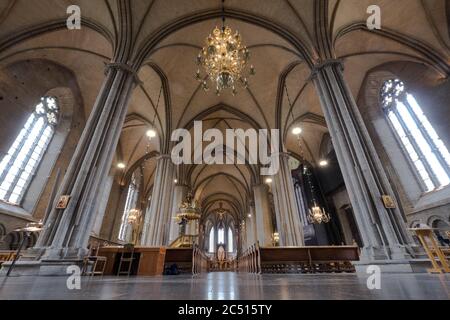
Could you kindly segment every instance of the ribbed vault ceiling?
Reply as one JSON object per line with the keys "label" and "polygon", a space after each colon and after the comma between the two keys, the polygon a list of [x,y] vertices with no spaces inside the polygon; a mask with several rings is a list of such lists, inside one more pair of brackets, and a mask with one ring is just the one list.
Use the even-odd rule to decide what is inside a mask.
{"label": "ribbed vault ceiling", "polygon": [[[223,131],[229,128],[280,128],[286,150],[299,154],[298,141],[289,133],[292,126],[300,124],[304,130],[301,142],[307,160],[315,164],[319,159],[322,140],[328,131],[324,121],[318,97],[310,78],[312,64],[330,58],[345,59],[345,76],[354,95],[358,95],[367,72],[375,67],[391,61],[413,61],[423,63],[436,71],[436,77],[446,77],[450,69],[450,40],[445,0],[246,0],[226,0],[227,24],[240,31],[252,54],[251,60],[258,74],[251,79],[249,90],[241,89],[236,98],[226,93],[217,98],[212,92],[204,93],[194,79],[196,68],[195,59],[207,36],[216,25],[220,25],[220,1],[208,0],[94,0],[72,1],[50,0],[31,1],[25,0],[5,0],[0,2],[0,66],[4,67],[16,61],[28,59],[47,59],[65,66],[74,72],[81,91],[86,115],[90,112],[104,77],[104,65],[114,58],[120,37],[121,15],[126,14],[132,27],[129,36],[133,42],[133,56],[142,64],[139,69],[140,83],[133,94],[117,152],[117,159],[127,164],[124,176],[142,165],[146,192],[151,192],[157,153],[163,152],[172,130],[182,127],[191,129],[193,120],[204,120],[204,129],[217,128]],[[227,166],[198,166],[187,167],[188,180],[206,211],[211,212],[222,202],[234,216],[245,215],[256,169],[245,165]],[[378,3],[383,13],[383,30],[370,33],[365,26],[367,6]],[[83,28],[79,31],[65,30],[66,8],[72,4],[77,4],[82,8]],[[153,125],[159,133],[159,137],[149,142],[144,133]],[[288,102],[287,93],[293,105]]]}

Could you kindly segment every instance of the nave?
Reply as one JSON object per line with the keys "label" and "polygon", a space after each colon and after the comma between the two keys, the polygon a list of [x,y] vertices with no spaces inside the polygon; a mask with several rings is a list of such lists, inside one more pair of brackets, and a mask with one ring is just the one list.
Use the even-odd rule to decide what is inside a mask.
{"label": "nave", "polygon": [[[72,6],[61,0],[0,0],[0,276],[2,297],[25,295],[82,297],[83,291],[91,298],[145,297],[194,296],[204,299],[229,298],[338,298],[425,297],[448,298],[446,274],[450,273],[450,81],[450,0],[201,0],[74,0]],[[370,291],[365,282],[370,270],[381,276],[382,289]],[[86,288],[69,293],[64,279],[79,275]],[[380,20],[377,29],[370,26],[371,19]]]}

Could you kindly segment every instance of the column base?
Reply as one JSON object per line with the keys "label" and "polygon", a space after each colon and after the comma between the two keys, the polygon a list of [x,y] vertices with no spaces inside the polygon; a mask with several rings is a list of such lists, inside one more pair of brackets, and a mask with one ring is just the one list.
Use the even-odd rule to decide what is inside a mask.
{"label": "column base", "polygon": [[360,274],[368,275],[367,270],[368,266],[378,266],[382,273],[427,273],[427,270],[432,267],[431,262],[427,259],[412,259],[408,260],[382,260],[368,261],[354,262],[353,264],[355,267],[357,273]]}
{"label": "column base", "polygon": [[[83,260],[52,260],[30,261],[17,261],[13,269],[9,275],[13,277],[28,276],[67,276],[71,274],[67,273],[68,267],[73,266],[78,266],[81,271],[83,264]],[[4,277],[7,273],[12,263],[13,262],[5,262],[0,270],[0,277]]]}
{"label": "column base", "polygon": [[390,246],[386,246],[382,247],[366,247],[362,248],[361,253],[361,261],[365,261],[369,262],[376,261],[399,261],[419,259],[424,256],[421,256],[421,252],[414,247],[408,246],[398,246],[394,247]]}

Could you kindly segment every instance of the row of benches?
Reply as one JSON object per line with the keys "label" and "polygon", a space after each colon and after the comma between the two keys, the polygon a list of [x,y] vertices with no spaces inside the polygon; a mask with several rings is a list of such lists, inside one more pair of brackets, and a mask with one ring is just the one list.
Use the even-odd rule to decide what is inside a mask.
{"label": "row of benches", "polygon": [[355,246],[299,247],[260,247],[258,243],[248,249],[239,259],[239,271],[253,273],[348,273],[352,273],[356,271],[351,261],[359,261],[359,248]]}

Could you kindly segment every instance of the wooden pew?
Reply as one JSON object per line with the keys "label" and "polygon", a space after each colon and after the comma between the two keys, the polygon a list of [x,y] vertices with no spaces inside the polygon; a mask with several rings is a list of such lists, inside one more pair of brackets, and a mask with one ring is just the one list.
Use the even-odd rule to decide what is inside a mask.
{"label": "wooden pew", "polygon": [[338,246],[334,247],[333,246],[329,247],[310,247],[309,250],[311,259],[312,271],[315,273],[351,273],[355,272],[355,269],[351,262],[352,261],[359,261],[359,248],[355,246]]}
{"label": "wooden pew", "polygon": [[354,273],[355,269],[351,262],[354,261],[359,261],[359,248],[356,246],[327,246],[305,247],[260,247],[256,244],[244,252],[239,259],[239,271],[254,273]]}
{"label": "wooden pew", "polygon": [[210,260],[208,256],[202,251],[199,248],[196,244],[194,244],[193,253],[193,259],[192,274],[198,274],[206,272],[208,272],[210,268]]}
{"label": "wooden pew", "polygon": [[310,252],[308,248],[303,248],[299,247],[293,248],[274,247],[272,248],[259,248],[259,256],[260,254],[259,262],[260,266],[259,269],[261,273],[308,273],[312,271],[311,265]]}

